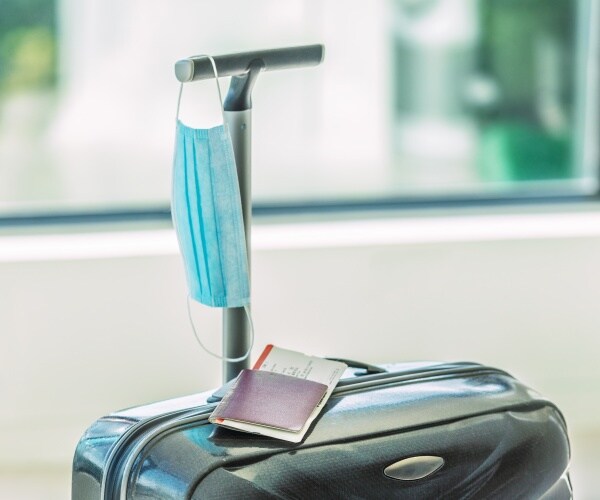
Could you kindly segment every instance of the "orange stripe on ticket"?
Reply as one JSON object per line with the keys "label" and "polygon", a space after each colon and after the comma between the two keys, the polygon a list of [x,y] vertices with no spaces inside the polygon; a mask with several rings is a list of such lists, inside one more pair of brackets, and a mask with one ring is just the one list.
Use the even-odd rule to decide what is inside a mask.
{"label": "orange stripe on ticket", "polygon": [[254,370],[258,370],[261,367],[268,355],[271,351],[274,345],[270,344],[268,345],[267,345],[262,353],[256,362],[253,368]]}

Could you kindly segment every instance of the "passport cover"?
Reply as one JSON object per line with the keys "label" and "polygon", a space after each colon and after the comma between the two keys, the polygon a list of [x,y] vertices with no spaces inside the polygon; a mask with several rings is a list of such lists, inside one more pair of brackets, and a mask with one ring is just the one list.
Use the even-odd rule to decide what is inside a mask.
{"label": "passport cover", "polygon": [[300,431],[327,391],[327,385],[316,382],[272,372],[243,369],[232,388],[215,409],[211,415],[209,420],[214,423],[220,423],[224,420],[232,420],[297,432]]}

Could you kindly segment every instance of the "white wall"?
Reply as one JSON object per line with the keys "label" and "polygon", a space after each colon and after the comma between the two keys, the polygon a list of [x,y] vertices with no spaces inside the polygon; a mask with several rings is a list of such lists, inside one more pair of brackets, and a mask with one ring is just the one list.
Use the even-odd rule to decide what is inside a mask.
{"label": "white wall", "polygon": [[[562,406],[574,436],[600,433],[598,389],[600,382],[600,315],[597,304],[600,293],[600,215],[575,213],[559,215],[466,217],[256,226],[253,241],[253,307],[257,332],[255,354],[268,342],[314,354],[333,355],[373,362],[425,359],[472,360],[499,366],[521,378]],[[0,469],[50,465],[67,466],[79,436],[94,419],[115,409],[209,389],[220,382],[220,364],[199,351],[186,319],[184,275],[171,230],[131,232],[0,237],[0,322],[2,334],[0,357]],[[219,348],[219,312],[199,307],[195,311],[199,333],[215,348]]]}

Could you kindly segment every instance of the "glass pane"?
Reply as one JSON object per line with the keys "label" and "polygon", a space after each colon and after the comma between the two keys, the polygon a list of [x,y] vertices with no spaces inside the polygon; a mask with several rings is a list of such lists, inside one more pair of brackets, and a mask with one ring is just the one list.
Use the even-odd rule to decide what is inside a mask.
{"label": "glass pane", "polygon": [[[137,208],[168,203],[177,87],[172,68],[177,59],[201,53],[216,54],[324,42],[327,56],[319,68],[261,73],[253,95],[253,199],[268,202],[300,202],[314,200],[375,200],[392,197],[439,196],[531,195],[594,191],[597,178],[597,2],[570,0],[346,0],[268,0],[182,1],[50,0],[3,0],[0,15],[0,209],[2,213],[37,211]],[[214,81],[185,84],[181,118],[191,126],[213,126],[221,121]]]}

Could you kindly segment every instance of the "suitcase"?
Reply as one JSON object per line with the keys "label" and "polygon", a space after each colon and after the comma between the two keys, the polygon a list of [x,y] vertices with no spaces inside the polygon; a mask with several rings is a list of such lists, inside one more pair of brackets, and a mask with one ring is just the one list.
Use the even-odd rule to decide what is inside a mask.
{"label": "suitcase", "polygon": [[211,392],[148,405],[111,414],[95,422],[81,438],[74,457],[72,495],[74,499],[383,499],[391,498],[428,499],[500,498],[505,499],[572,499],[568,470],[570,451],[565,421],[556,406],[505,372],[474,363],[436,363],[428,362],[348,369],[302,443],[296,444],[220,428],[209,423],[207,418],[217,403]]}

